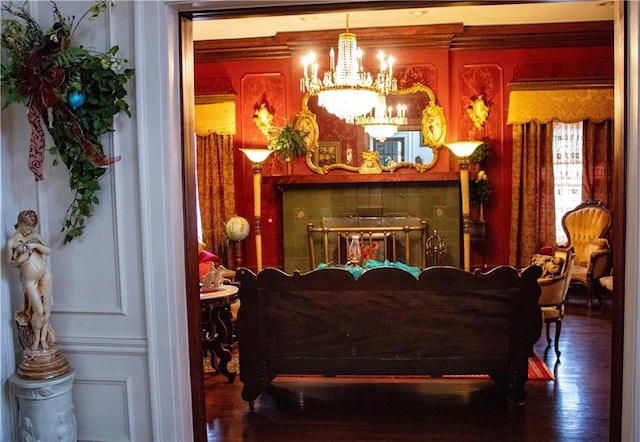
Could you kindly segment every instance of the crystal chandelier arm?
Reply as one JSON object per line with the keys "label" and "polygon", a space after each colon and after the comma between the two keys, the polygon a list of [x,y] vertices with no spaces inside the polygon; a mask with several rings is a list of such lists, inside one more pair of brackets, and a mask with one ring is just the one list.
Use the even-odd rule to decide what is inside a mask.
{"label": "crystal chandelier arm", "polygon": [[303,58],[303,76],[300,82],[300,91],[319,96],[319,103],[329,111],[349,123],[353,123],[359,117],[368,113],[375,105],[377,94],[386,95],[390,92],[397,90],[397,82],[392,76],[394,59],[391,55],[386,60],[383,51],[379,52],[381,70],[375,77],[363,69],[363,51],[358,47],[355,34],[349,32],[349,13],[346,17],[346,32],[339,34],[337,61],[334,49],[330,49],[330,69],[322,74],[322,82],[318,76],[319,66],[312,51]]}

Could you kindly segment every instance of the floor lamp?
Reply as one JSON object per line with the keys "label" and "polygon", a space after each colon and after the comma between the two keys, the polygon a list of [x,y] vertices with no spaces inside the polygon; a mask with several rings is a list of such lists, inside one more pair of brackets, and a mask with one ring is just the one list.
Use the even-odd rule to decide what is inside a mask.
{"label": "floor lamp", "polygon": [[468,165],[469,163],[469,157],[482,142],[480,141],[465,141],[461,142],[456,142],[445,144],[458,158],[460,169],[461,195],[462,201],[463,235],[463,245],[464,267],[464,271],[470,271],[471,251],[471,241],[470,204],[469,181]]}
{"label": "floor lamp", "polygon": [[271,153],[272,151],[268,149],[246,149],[240,149],[252,163],[253,177],[254,205],[254,230],[256,245],[256,251],[257,267],[256,272],[259,272],[262,268],[262,256],[261,221],[261,174],[262,164]]}

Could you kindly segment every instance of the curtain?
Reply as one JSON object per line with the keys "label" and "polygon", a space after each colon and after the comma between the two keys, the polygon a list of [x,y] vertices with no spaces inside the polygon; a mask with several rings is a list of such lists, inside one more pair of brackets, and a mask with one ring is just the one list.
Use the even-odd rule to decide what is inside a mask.
{"label": "curtain", "polygon": [[543,245],[556,245],[555,232],[555,211],[553,157],[553,138],[552,121],[571,122],[584,122],[583,145],[583,172],[582,195],[583,200],[598,199],[606,203],[611,201],[611,174],[613,138],[612,127],[614,108],[613,90],[609,81],[574,82],[534,81],[511,84],[507,124],[513,125],[513,161],[511,227],[509,250],[509,264],[519,268],[529,264],[532,255]]}
{"label": "curtain", "polygon": [[218,255],[225,266],[233,269],[233,251],[228,247],[225,232],[225,224],[227,220],[236,214],[235,207],[234,168],[233,154],[234,135],[219,135],[214,133],[203,136],[197,135],[197,167],[198,195],[202,228],[202,239],[206,249]]}
{"label": "curtain", "polygon": [[527,123],[513,125],[513,156],[511,222],[509,253],[509,264],[517,268],[521,268],[529,265],[532,255],[538,251],[543,245],[555,245],[555,216],[553,154],[553,131],[551,125],[532,121]]}
{"label": "curtain", "polygon": [[507,124],[525,123],[531,121],[537,121],[547,123],[553,120],[565,122],[578,122],[590,119],[594,121],[603,121],[613,118],[614,106],[613,88],[607,84],[593,85],[568,84],[560,82],[547,82],[539,83],[534,82],[530,83],[514,83],[510,85],[512,90],[509,95],[509,104]]}
{"label": "curtain", "polygon": [[612,199],[612,185],[613,141],[613,120],[608,120],[598,123],[591,120],[586,120],[583,124],[583,172],[582,195],[584,201],[591,200],[601,200],[609,209]]}

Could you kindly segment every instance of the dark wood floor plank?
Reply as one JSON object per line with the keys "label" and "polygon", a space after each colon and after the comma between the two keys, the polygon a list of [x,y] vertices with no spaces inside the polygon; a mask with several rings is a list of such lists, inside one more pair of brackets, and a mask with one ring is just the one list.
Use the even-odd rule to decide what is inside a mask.
{"label": "dark wood floor plank", "polygon": [[277,377],[268,391],[257,399],[254,412],[240,396],[242,382],[228,384],[225,377],[205,373],[205,388],[208,440],[212,442],[225,441],[453,441],[609,441],[611,326],[611,313],[602,314],[597,304],[590,310],[581,296],[569,299],[560,341],[561,358],[558,363],[552,349],[547,350],[544,334],[534,349],[556,375],[556,381],[529,381],[526,385],[528,396],[524,407],[495,398],[493,382],[487,380],[443,379],[428,380],[411,378],[376,379],[359,378]]}

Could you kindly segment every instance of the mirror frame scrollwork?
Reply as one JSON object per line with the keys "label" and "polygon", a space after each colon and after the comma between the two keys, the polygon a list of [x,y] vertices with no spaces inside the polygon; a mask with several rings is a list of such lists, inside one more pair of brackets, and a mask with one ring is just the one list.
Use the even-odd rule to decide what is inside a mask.
{"label": "mirror frame scrollwork", "polygon": [[439,149],[444,145],[447,129],[447,125],[443,108],[436,104],[436,99],[433,90],[419,82],[408,88],[399,90],[393,95],[405,95],[417,93],[425,93],[429,98],[428,104],[422,111],[420,129],[425,146],[431,147],[433,154],[433,159],[428,163],[401,162],[386,166],[378,164],[372,166],[370,157],[360,166],[356,166],[340,163],[318,166],[313,161],[315,152],[319,147],[319,130],[315,114],[310,111],[308,106],[309,94],[304,94],[301,101],[301,111],[294,116],[293,127],[306,132],[307,147],[306,164],[314,173],[325,174],[333,170],[339,169],[353,172],[370,173],[392,172],[400,168],[413,168],[419,172],[423,172],[433,167],[437,162]]}

